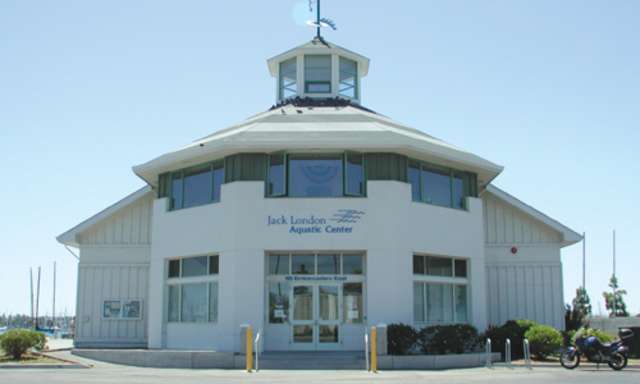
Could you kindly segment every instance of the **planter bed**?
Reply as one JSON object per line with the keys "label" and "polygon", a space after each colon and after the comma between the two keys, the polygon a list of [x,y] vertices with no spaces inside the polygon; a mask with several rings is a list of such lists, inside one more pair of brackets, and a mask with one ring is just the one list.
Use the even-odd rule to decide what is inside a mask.
{"label": "planter bed", "polygon": [[[382,370],[419,370],[463,368],[468,368],[484,366],[486,363],[486,353],[469,353],[467,354],[431,355],[387,355],[378,357],[378,367]],[[492,361],[496,362],[500,361],[501,353],[492,353]]]}

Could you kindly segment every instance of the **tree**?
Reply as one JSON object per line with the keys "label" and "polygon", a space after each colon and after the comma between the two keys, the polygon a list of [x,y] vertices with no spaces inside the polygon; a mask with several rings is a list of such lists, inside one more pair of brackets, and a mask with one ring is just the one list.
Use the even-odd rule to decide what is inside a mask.
{"label": "tree", "polygon": [[590,303],[590,299],[586,290],[584,287],[579,287],[576,291],[576,296],[572,302],[572,306],[568,305],[566,306],[565,319],[565,330],[576,330],[587,325],[588,321],[587,320],[591,313],[592,308]]}
{"label": "tree", "polygon": [[[613,275],[610,280],[609,285],[613,292],[603,292],[603,296],[605,300],[606,309],[611,312],[610,313],[609,317],[627,317],[630,315],[627,311],[623,296],[627,294],[627,291],[623,289],[618,289],[619,287],[617,278]],[[615,304],[615,313],[614,310],[614,302]]]}

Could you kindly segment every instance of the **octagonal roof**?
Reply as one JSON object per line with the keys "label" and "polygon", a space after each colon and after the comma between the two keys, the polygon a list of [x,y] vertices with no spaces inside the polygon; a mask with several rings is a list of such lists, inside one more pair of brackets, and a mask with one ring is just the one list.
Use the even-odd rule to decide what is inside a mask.
{"label": "octagonal roof", "polygon": [[441,165],[477,173],[479,185],[484,187],[501,172],[503,167],[474,154],[456,147],[421,131],[396,122],[386,117],[357,106],[348,104],[333,106],[312,106],[308,104],[304,106],[288,103],[259,114],[231,127],[223,129],[176,150],[162,155],[145,163],[132,167],[135,173],[151,185],[156,185],[159,174],[217,159],[236,153],[257,152],[261,153],[285,150],[292,152],[325,152],[348,150],[367,152],[393,152]]}

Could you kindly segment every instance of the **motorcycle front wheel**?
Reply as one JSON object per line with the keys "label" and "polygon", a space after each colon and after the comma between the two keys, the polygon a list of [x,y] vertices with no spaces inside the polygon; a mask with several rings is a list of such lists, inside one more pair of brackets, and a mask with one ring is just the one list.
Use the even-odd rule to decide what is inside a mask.
{"label": "motorcycle front wheel", "polygon": [[565,351],[561,354],[560,358],[560,362],[563,367],[567,369],[574,369],[579,366],[580,362],[580,357],[578,353],[569,351]]}
{"label": "motorcycle front wheel", "polygon": [[616,353],[612,354],[608,363],[609,366],[614,370],[621,370],[627,366],[628,360],[627,356],[621,353]]}

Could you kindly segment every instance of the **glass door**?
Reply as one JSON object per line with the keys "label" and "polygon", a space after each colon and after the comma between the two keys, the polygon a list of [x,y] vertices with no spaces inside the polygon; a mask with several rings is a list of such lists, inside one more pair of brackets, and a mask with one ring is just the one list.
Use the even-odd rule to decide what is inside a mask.
{"label": "glass door", "polygon": [[293,305],[293,313],[291,317],[292,339],[294,345],[300,349],[315,349],[315,344],[316,334],[315,330],[314,297],[315,286],[311,285],[295,285],[292,287]]}
{"label": "glass door", "polygon": [[340,337],[340,322],[341,318],[340,311],[340,287],[337,285],[317,285],[317,311],[318,315],[316,324],[317,326],[317,341],[316,349],[335,349],[339,347]]}
{"label": "glass door", "polygon": [[291,319],[292,339],[294,349],[305,350],[327,350],[339,348],[341,312],[340,293],[341,287],[336,284],[315,284],[311,285],[293,285],[292,294],[293,311]]}

